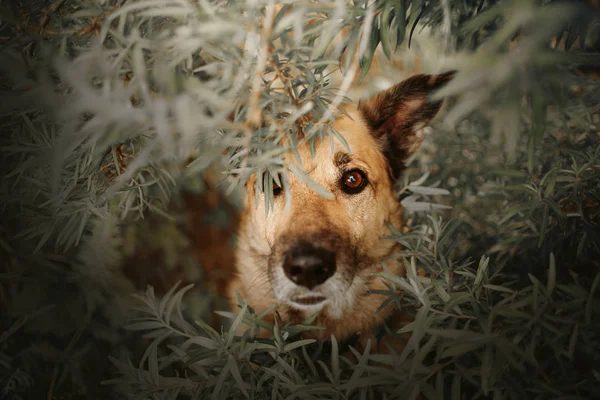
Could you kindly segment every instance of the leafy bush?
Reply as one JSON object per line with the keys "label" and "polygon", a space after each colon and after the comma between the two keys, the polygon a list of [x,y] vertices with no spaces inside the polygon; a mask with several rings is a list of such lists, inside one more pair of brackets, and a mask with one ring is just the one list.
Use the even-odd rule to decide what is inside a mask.
{"label": "leafy bush", "polygon": [[[598,52],[600,48],[597,1],[408,1],[404,0],[291,2],[248,1],[126,0],[59,1],[2,2],[2,160],[5,177],[2,182],[0,379],[2,398],[103,398],[114,396],[141,398],[418,398],[593,398],[600,390],[598,319],[600,173]],[[203,191],[201,178],[212,168],[224,176],[225,191],[235,191],[253,172],[266,177],[256,182],[269,198],[271,178],[288,171],[278,139],[302,130],[307,137],[341,136],[328,128],[333,108],[361,88],[370,93],[408,73],[414,54],[425,71],[459,70],[455,79],[435,96],[446,97],[447,109],[428,132],[424,147],[398,183],[398,194],[408,214],[406,228],[386,239],[402,243],[407,277],[383,274],[390,286],[388,297],[415,317],[402,331],[412,333],[403,353],[395,355],[361,353],[344,343],[313,343],[298,337],[312,323],[271,327],[272,339],[253,339],[253,327],[264,322],[248,308],[223,315],[233,320],[230,328],[215,332],[205,322],[209,293],[176,287],[160,298],[149,288],[132,313],[127,294],[135,290],[120,268],[135,243],[131,240],[155,219],[162,221],[153,238],[175,265],[187,240],[174,234],[182,218],[173,209],[183,191]],[[240,323],[249,327],[242,338],[233,334]],[[315,191],[321,190],[308,177],[300,176]]]}

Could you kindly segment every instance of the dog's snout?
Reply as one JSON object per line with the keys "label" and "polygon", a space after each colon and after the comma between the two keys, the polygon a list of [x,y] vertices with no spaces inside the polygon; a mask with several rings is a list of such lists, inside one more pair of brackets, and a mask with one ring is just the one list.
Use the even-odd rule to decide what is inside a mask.
{"label": "dog's snout", "polygon": [[323,283],[332,276],[334,275],[336,268],[336,260],[335,253],[320,247],[315,247],[311,245],[302,245],[294,248],[286,252],[283,267],[285,275],[296,284],[311,289],[318,285]]}

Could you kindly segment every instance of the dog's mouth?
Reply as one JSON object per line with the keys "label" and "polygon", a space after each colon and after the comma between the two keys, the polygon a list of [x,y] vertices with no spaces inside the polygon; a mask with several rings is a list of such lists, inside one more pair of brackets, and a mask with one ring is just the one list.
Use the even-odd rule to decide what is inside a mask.
{"label": "dog's mouth", "polygon": [[292,302],[303,306],[311,306],[318,305],[326,301],[328,297],[317,295],[310,295],[312,296],[297,297],[292,299]]}

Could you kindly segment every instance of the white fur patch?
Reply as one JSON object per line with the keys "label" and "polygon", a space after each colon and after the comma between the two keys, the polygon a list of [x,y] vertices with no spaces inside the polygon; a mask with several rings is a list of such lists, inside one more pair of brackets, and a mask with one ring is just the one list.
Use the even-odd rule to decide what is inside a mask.
{"label": "white fur patch", "polygon": [[[282,265],[279,265],[274,268],[272,275],[273,280],[272,285],[275,296],[279,301],[296,309],[310,313],[308,314],[319,312],[326,306],[326,312],[329,317],[336,319],[340,319],[346,311],[353,307],[356,300],[356,296],[362,285],[358,283],[356,278],[349,286],[342,278],[340,273],[336,273],[324,283],[318,286],[313,290],[297,285],[284,274]],[[302,297],[314,297],[322,296],[326,298],[322,303],[307,305],[294,302],[292,299]]]}

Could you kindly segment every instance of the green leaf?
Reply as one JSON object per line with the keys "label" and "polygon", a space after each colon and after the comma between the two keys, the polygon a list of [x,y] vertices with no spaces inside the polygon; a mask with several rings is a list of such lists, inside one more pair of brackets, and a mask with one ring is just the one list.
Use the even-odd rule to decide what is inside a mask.
{"label": "green leaf", "polygon": [[339,384],[338,380],[341,372],[339,362],[339,350],[337,341],[333,333],[330,337],[331,343],[331,370],[332,374],[335,379],[332,383]]}
{"label": "green leaf", "polygon": [[394,8],[395,12],[396,30],[396,51],[404,40],[406,28],[406,13],[407,7],[404,0],[396,0]]}
{"label": "green leaf", "polygon": [[210,339],[205,337],[197,336],[187,340],[184,345],[184,348],[191,344],[195,344],[203,347],[208,349],[212,349],[214,350],[222,348],[223,346],[222,344],[215,340]]}
{"label": "green leaf", "polygon": [[572,360],[574,355],[578,337],[579,335],[579,322],[576,322],[574,326],[573,331],[570,338],[568,350],[566,354],[569,360]]}
{"label": "green leaf", "polygon": [[373,59],[375,54],[376,49],[379,44],[380,40],[380,32],[377,25],[377,19],[374,19],[372,28],[370,34],[368,46],[361,58],[359,63],[360,65],[360,71],[358,79],[358,83],[361,84],[366,76],[370,68]]}
{"label": "green leaf", "polygon": [[344,57],[344,61],[342,67],[342,71],[343,73],[347,72],[354,61],[358,51],[360,25],[355,25],[349,33]]}
{"label": "green leaf", "polygon": [[411,192],[419,194],[428,195],[449,195],[450,193],[448,190],[440,188],[430,187],[424,187],[418,186],[408,185],[408,188]]}
{"label": "green leaf", "polygon": [[496,285],[488,284],[484,285],[482,285],[486,288],[491,290],[503,292],[511,294],[515,294],[516,292],[512,289]]}
{"label": "green leaf", "polygon": [[172,314],[175,310],[181,315],[181,302],[185,294],[194,287],[194,284],[189,284],[178,291],[172,296],[166,304],[164,318],[167,325],[170,324]]}
{"label": "green leaf", "polygon": [[538,247],[541,247],[543,243],[546,236],[546,231],[548,226],[549,220],[549,208],[551,208],[547,205],[544,205],[543,210],[539,236],[538,243]]}
{"label": "green leaf", "polygon": [[505,5],[501,4],[497,4],[473,18],[462,26],[462,30],[466,33],[467,32],[474,32],[482,28],[491,23],[498,18],[502,17],[504,10]]}
{"label": "green leaf", "polygon": [[248,384],[244,382],[239,370],[238,365],[236,361],[232,355],[229,355],[227,364],[227,368],[230,372],[235,381],[237,386],[246,398],[250,398],[250,394],[248,393],[247,388]]}
{"label": "green leaf", "polygon": [[285,371],[287,375],[291,380],[292,381],[296,383],[303,383],[303,380],[299,373],[294,369],[290,363],[283,359],[284,358],[279,357],[278,359],[277,357],[277,364]]}
{"label": "green leaf", "polygon": [[488,344],[485,349],[483,356],[481,368],[481,387],[484,395],[487,396],[489,392],[490,388],[490,376],[492,372],[492,364],[493,350],[492,345]]}
{"label": "green leaf", "polygon": [[153,384],[159,385],[158,357],[158,346],[153,344],[149,346],[147,353],[148,354],[147,359],[148,368],[149,370],[151,379]]}
{"label": "green leaf", "polygon": [[437,338],[436,335],[432,335],[427,342],[416,351],[413,359],[411,363],[412,364],[410,370],[409,376],[413,379],[416,373],[417,368],[421,368],[425,359],[430,353],[437,342]]}
{"label": "green leaf", "polygon": [[220,338],[220,334],[213,328],[204,321],[202,320],[194,320],[194,323],[200,327],[203,330],[211,337],[215,340]]}
{"label": "green leaf", "polygon": [[322,371],[324,372],[325,376],[332,384],[336,384],[336,380],[334,376],[325,363],[321,360],[317,360],[318,365],[320,366]]}
{"label": "green leaf", "polygon": [[487,275],[487,271],[490,258],[485,255],[481,257],[476,276],[475,280],[473,284],[474,287],[477,287],[483,282],[487,283],[488,280]]}
{"label": "green leaf", "polygon": [[554,254],[551,251],[550,256],[550,263],[549,267],[547,283],[546,287],[548,296],[550,296],[554,290],[556,283],[556,266]]}
{"label": "green leaf", "polygon": [[222,394],[221,394],[223,386],[225,382],[229,375],[230,362],[229,364],[229,362],[224,365],[226,366],[220,371],[220,372],[211,395],[211,400],[216,400],[220,399]]}
{"label": "green leaf", "polygon": [[391,41],[389,31],[390,26],[391,22],[390,18],[391,12],[395,4],[391,1],[386,1],[382,12],[379,21],[382,50],[389,61],[391,58]]}
{"label": "green leaf", "polygon": [[457,344],[455,345],[449,346],[441,353],[440,357],[457,357],[474,351],[478,349],[484,345],[484,343],[475,342],[477,343],[469,342]]}
{"label": "green leaf", "polygon": [[305,339],[303,340],[299,340],[295,342],[285,345],[283,349],[284,352],[290,352],[295,349],[301,347],[311,344],[317,341],[315,340],[317,339]]}
{"label": "green leaf", "polygon": [[124,327],[125,329],[134,331],[143,330],[152,330],[162,328],[165,326],[162,322],[154,320],[155,321],[150,321],[140,322],[129,324]]}
{"label": "green leaf", "polygon": [[242,308],[239,312],[232,324],[227,335],[227,346],[229,347],[231,344],[234,338],[238,328],[246,314],[248,308],[247,304],[244,304]]}
{"label": "green leaf", "polygon": [[437,336],[441,338],[459,340],[486,340],[486,336],[468,330],[452,329],[444,328],[446,329],[429,329],[425,332]]}
{"label": "green leaf", "polygon": [[470,302],[472,298],[472,294],[467,292],[452,292],[454,293],[450,293],[450,300],[446,303],[444,307],[445,311],[447,311],[453,309],[457,306]]}
{"label": "green leaf", "polygon": [[541,184],[546,186],[544,192],[544,198],[551,198],[553,195],[558,176],[559,168],[553,168],[545,175],[541,182]]}

